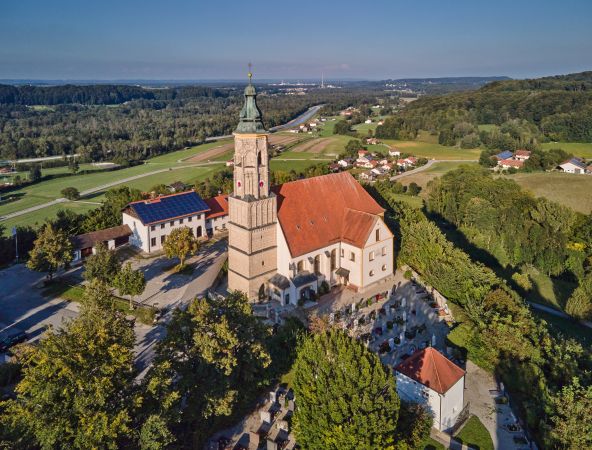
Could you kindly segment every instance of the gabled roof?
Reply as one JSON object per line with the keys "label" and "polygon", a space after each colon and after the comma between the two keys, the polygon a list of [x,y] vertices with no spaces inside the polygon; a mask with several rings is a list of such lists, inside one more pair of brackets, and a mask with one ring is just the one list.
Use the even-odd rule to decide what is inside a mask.
{"label": "gabled roof", "polygon": [[188,191],[169,195],[161,196],[154,199],[136,201],[128,204],[124,209],[124,211],[129,208],[141,221],[144,225],[161,222],[191,215],[201,212],[209,211],[209,207],[199,195],[194,191]]}
{"label": "gabled roof", "polygon": [[586,169],[586,164],[579,158],[571,158],[571,159],[564,162],[559,166],[562,166],[569,163],[570,163],[580,168],[585,169]]}
{"label": "gabled roof", "polygon": [[228,195],[217,195],[219,196],[204,200],[210,211],[206,215],[206,219],[211,219],[223,216],[228,214]]}
{"label": "gabled roof", "polygon": [[343,220],[343,227],[341,233],[341,240],[359,248],[363,247],[367,240],[370,233],[378,219],[377,215],[347,208],[345,212]]}
{"label": "gabled roof", "polygon": [[433,390],[443,395],[465,375],[465,371],[444,356],[437,350],[432,347],[415,352],[412,356],[400,363],[395,369],[397,371]]}
{"label": "gabled roof", "polygon": [[520,168],[524,166],[524,161],[521,160],[505,159],[498,162],[499,165],[513,167]]}
{"label": "gabled roof", "polygon": [[126,237],[132,235],[132,231],[128,225],[122,225],[114,227],[87,233],[69,238],[75,250],[79,250],[92,247],[101,242],[104,242],[118,238]]}
{"label": "gabled roof", "polygon": [[[374,215],[382,215],[384,211],[376,202],[353,177],[348,171],[310,178],[283,184],[274,188],[278,201],[278,219],[289,248],[292,257],[299,256],[340,241],[344,231],[352,227],[356,228],[360,225],[356,222],[348,222],[345,218],[351,210]],[[351,238],[358,243],[359,231],[352,231]],[[356,215],[355,220],[361,220],[362,216]]]}
{"label": "gabled roof", "polygon": [[516,156],[529,156],[531,155],[531,151],[526,150],[522,149],[521,150],[517,150],[515,153]]}
{"label": "gabled roof", "polygon": [[495,155],[497,159],[501,160],[505,160],[513,157],[513,153],[510,151],[504,151],[500,153],[496,155]]}

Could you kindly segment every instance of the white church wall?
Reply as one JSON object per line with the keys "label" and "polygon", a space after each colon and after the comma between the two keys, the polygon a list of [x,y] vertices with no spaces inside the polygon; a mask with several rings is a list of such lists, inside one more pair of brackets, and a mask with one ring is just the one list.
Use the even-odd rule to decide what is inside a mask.
{"label": "white church wall", "polygon": [[[363,250],[363,261],[362,282],[361,286],[365,287],[373,283],[377,282],[393,273],[393,235],[380,218],[376,223],[368,238]],[[376,237],[376,231],[380,232],[377,241]]]}

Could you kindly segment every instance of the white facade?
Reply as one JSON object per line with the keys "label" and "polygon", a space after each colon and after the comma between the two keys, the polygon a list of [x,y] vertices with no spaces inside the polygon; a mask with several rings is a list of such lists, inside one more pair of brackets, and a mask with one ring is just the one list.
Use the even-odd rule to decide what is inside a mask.
{"label": "white facade", "polygon": [[[347,284],[361,290],[387,277],[393,273],[394,250],[393,245],[393,235],[385,224],[381,217],[377,219],[364,245],[360,248],[346,242],[337,242],[316,250],[296,257],[292,257],[281,226],[277,226],[277,272],[287,278],[290,282],[289,288],[283,291],[269,286],[270,296],[284,304],[297,304],[304,290],[311,289],[316,292],[323,281],[327,282],[330,287],[339,284]],[[293,282],[298,280],[298,274],[316,274],[317,282],[311,281],[301,285],[297,285]],[[336,271],[341,268],[349,272],[347,279],[337,275]]]}
{"label": "white facade", "polygon": [[586,171],[585,167],[581,167],[571,162],[567,162],[565,163],[564,163],[559,166],[565,173],[580,174],[584,174],[587,172]]}
{"label": "white facade", "polygon": [[200,213],[182,218],[172,219],[154,224],[144,225],[140,219],[124,212],[123,215],[123,224],[127,224],[132,231],[132,235],[129,240],[130,244],[140,248],[145,252],[149,253],[162,250],[164,241],[173,229],[184,227],[189,227],[197,238],[206,236],[206,229],[205,212]]}
{"label": "white facade", "polygon": [[205,227],[208,233],[214,235],[220,232],[227,231],[227,225],[229,217],[227,213],[223,215],[211,218],[207,218],[205,222]]}
{"label": "white facade", "polygon": [[464,384],[465,376],[461,377],[447,392],[441,394],[397,371],[396,373],[397,389],[400,397],[404,400],[425,405],[433,417],[433,427],[441,431],[447,431],[453,427],[464,406]]}

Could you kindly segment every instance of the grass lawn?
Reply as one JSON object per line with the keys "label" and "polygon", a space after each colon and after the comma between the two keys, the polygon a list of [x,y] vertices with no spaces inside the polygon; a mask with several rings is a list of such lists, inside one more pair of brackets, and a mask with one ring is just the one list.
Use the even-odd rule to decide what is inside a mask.
{"label": "grass lawn", "polygon": [[52,206],[0,222],[1,225],[5,226],[5,234],[8,235],[13,226],[31,226],[35,227],[41,224],[48,218],[53,218],[59,210],[71,210],[77,213],[85,213],[100,206],[97,204],[78,202],[67,202]]}
{"label": "grass lawn", "polygon": [[414,208],[419,209],[423,208],[423,202],[422,198],[418,196],[414,196],[403,194],[390,194],[393,199],[400,202],[406,203]]}
{"label": "grass lawn", "polygon": [[402,185],[408,185],[412,182],[414,182],[423,188],[420,195],[424,196],[427,194],[426,189],[428,182],[444,174],[449,171],[454,170],[464,165],[477,166],[477,163],[467,162],[437,162],[427,169],[417,173],[413,173],[398,180]]}
{"label": "grass lawn", "polygon": [[[60,298],[68,301],[81,302],[84,296],[84,287],[79,285],[73,286],[61,280],[54,280],[43,292],[44,296],[52,298]],[[146,307],[138,307],[132,310],[129,309],[129,301],[112,295],[115,309],[134,316],[141,322],[151,326],[154,320],[156,311],[154,308]]]}
{"label": "grass lawn", "polygon": [[534,316],[535,316],[546,321],[552,335],[560,333],[569,338],[572,338],[582,343],[585,348],[589,348],[592,344],[592,329],[584,326],[574,320],[558,317],[543,311],[537,310],[533,308],[532,311]]}
{"label": "grass lawn", "polygon": [[533,173],[520,173],[506,176],[515,181],[525,189],[531,191],[536,197],[545,197],[551,200],[562,204],[585,214],[592,212],[592,176],[580,175],[555,172],[535,172]]}
{"label": "grass lawn", "polygon": [[564,308],[568,298],[576,287],[576,283],[572,283],[559,279],[554,279],[539,271],[533,268],[526,271],[532,282],[533,287],[526,296],[527,301],[544,304],[560,310]]}
{"label": "grass lawn", "polygon": [[445,450],[446,448],[445,446],[431,438],[429,438],[427,442],[425,444],[424,450]]}
{"label": "grass lawn", "polygon": [[542,144],[541,147],[545,150],[549,149],[560,148],[571,154],[578,157],[587,158],[592,158],[592,143],[583,143],[551,142]]}
{"label": "grass lawn", "polygon": [[492,450],[494,449],[491,437],[488,431],[479,419],[479,418],[473,415],[468,420],[459,433],[454,437],[459,441],[467,445],[472,448],[480,450]]}

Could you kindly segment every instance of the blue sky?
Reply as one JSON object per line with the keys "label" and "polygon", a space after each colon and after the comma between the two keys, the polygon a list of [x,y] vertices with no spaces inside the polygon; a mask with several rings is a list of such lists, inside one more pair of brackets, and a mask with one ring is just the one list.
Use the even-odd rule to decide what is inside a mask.
{"label": "blue sky", "polygon": [[496,0],[421,0],[403,2],[398,0],[282,1],[255,0],[245,1],[213,0],[4,0],[0,6],[0,78],[63,79],[243,79],[248,61],[252,61],[256,78],[298,79],[318,78],[323,72],[328,79],[353,78],[376,79],[410,77],[491,75],[526,77],[592,70],[592,0]]}

